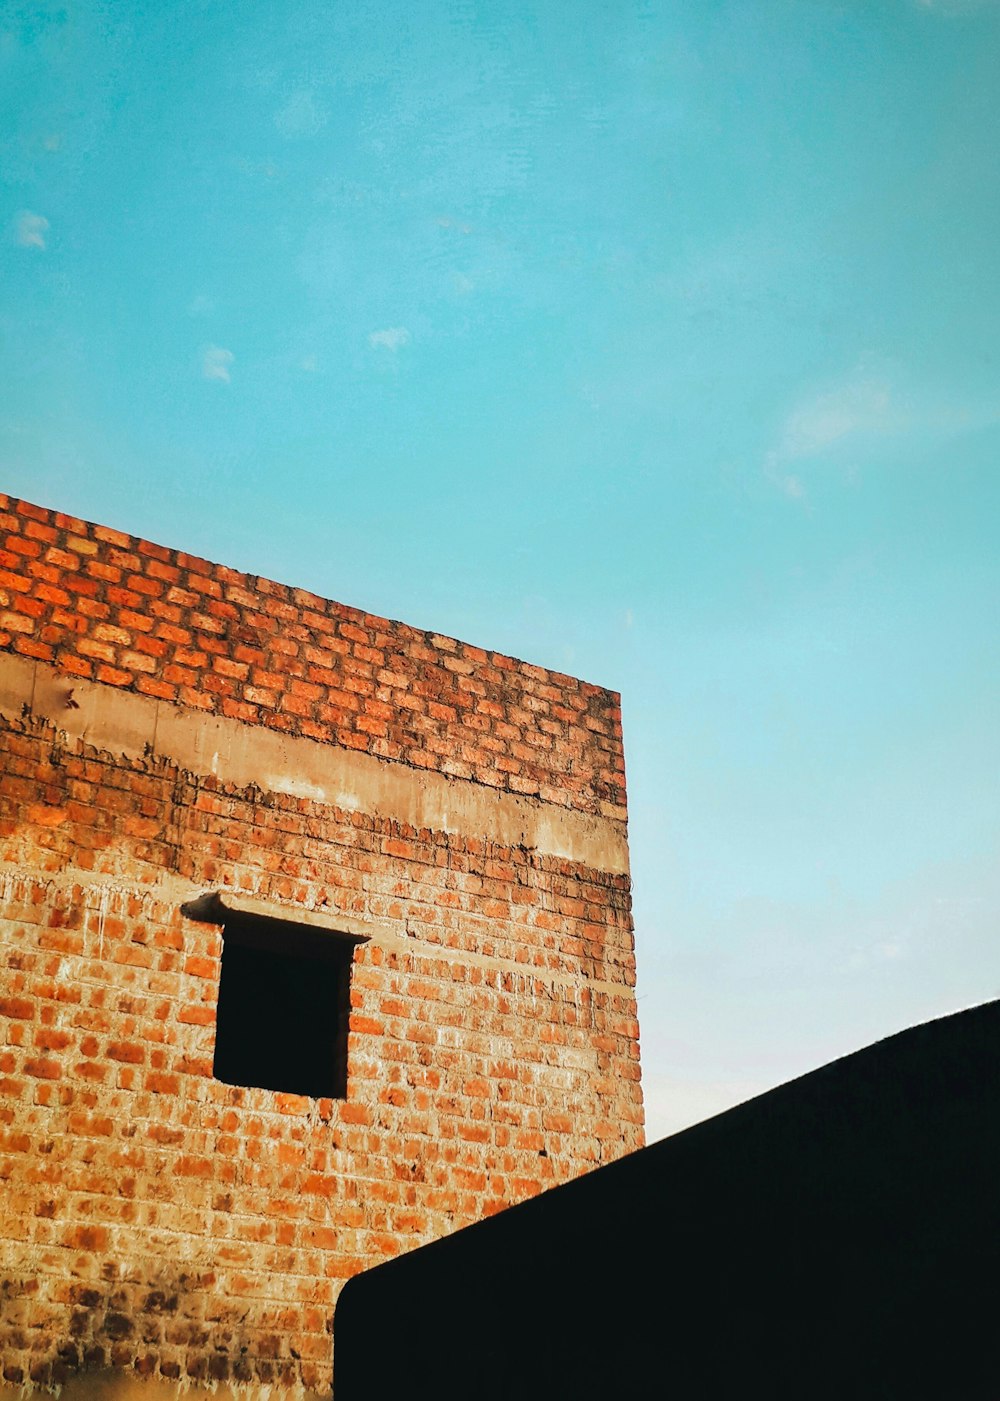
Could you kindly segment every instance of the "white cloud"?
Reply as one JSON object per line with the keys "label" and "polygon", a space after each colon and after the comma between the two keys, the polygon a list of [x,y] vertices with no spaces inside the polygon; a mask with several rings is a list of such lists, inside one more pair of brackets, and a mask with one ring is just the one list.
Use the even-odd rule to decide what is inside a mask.
{"label": "white cloud", "polygon": [[998,0],[917,0],[918,8],[950,17],[973,13],[980,10],[995,7]]}
{"label": "white cloud", "polygon": [[[928,410],[925,404],[918,406],[912,398],[902,398],[886,373],[877,371],[864,361],[838,384],[805,397],[787,413],[775,447],[765,455],[764,470],[766,477],[789,498],[805,502],[808,493],[801,472],[793,468],[829,454],[846,443],[869,449],[876,440],[898,436],[918,428],[940,431],[956,428],[959,416],[947,409]],[[849,470],[857,476],[856,465]]]}
{"label": "white cloud", "polygon": [[468,223],[456,220],[448,216],[439,216],[435,221],[438,226],[444,229],[454,229],[466,237],[472,233],[472,226]]}
{"label": "white cloud", "polygon": [[48,221],[45,217],[30,211],[24,210],[19,213],[15,222],[15,239],[20,246],[28,248],[36,248],[44,251],[46,247],[45,236],[50,226]]}
{"label": "white cloud", "polygon": [[[901,392],[895,382],[900,376],[874,371],[864,363],[836,386],[805,397],[787,414],[775,447],[765,455],[764,471],[769,480],[790,498],[804,499],[807,494],[801,468],[814,460],[834,456],[835,450],[849,444],[857,452],[871,453],[879,441],[918,434],[940,440],[1000,423],[1000,402],[995,398],[961,404],[926,389]],[[837,460],[849,480],[857,480],[859,465]]]}
{"label": "white cloud", "polygon": [[908,415],[895,403],[891,389],[883,378],[856,372],[839,385],[803,399],[787,415],[776,447],[766,454],[764,467],[765,475],[786,497],[805,503],[807,492],[801,473],[791,470],[794,465],[820,456],[847,440],[868,439],[901,431],[908,426]]}
{"label": "white cloud", "polygon": [[314,373],[318,371],[319,366],[317,356],[314,354],[304,356],[300,362],[300,368],[307,373]]}
{"label": "white cloud", "polygon": [[230,367],[234,360],[233,352],[225,348],[214,346],[209,346],[204,349],[202,359],[202,370],[204,379],[221,381],[227,383],[231,382]]}
{"label": "white cloud", "polygon": [[469,294],[474,290],[475,284],[471,278],[462,273],[454,272],[452,276],[453,287],[456,293],[463,296]]}
{"label": "white cloud", "polygon": [[327,112],[317,100],[313,92],[308,89],[299,89],[293,93],[275,115],[275,124],[280,134],[290,140],[308,138],[316,135],[325,126],[328,119]]}
{"label": "white cloud", "polygon": [[392,327],[370,333],[368,337],[369,344],[374,348],[383,348],[395,353],[410,341],[410,333],[406,327]]}
{"label": "white cloud", "polygon": [[189,316],[194,317],[206,316],[210,314],[214,311],[214,303],[211,298],[204,294],[197,294],[190,303],[187,309]]}
{"label": "white cloud", "polygon": [[894,403],[889,386],[881,380],[857,377],[849,380],[832,390],[807,400],[791,412],[786,421],[779,450],[780,456],[786,461],[815,456],[853,433],[878,434],[897,431],[907,426],[907,416]]}

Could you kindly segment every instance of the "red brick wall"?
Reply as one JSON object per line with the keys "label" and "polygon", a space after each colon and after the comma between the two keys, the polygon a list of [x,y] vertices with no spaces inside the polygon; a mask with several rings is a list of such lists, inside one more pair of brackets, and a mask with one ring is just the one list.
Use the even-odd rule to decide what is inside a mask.
{"label": "red brick wall", "polygon": [[625,782],[618,695],[570,677],[379,617],[62,514],[0,495],[0,648],[54,663],[65,672],[291,733],[299,734],[589,812],[625,819]]}
{"label": "red brick wall", "polygon": [[[616,697],[592,687],[41,510],[7,503],[0,581],[0,838],[0,1384],[54,1387],[98,1369],[169,1383],[276,1384],[284,1393],[330,1390],[332,1308],[344,1278],[643,1144],[629,882],[622,856],[624,804]],[[212,1077],[223,932],[182,912],[191,898],[216,889],[243,893],[282,911],[321,910],[374,931],[353,953],[346,1099],[326,1099],[224,1084]],[[150,708],[128,690],[228,715],[238,728],[270,724],[322,742],[324,756],[379,772],[371,805],[350,810],[312,799],[190,770],[175,756],[67,735],[69,688],[35,685],[43,671],[100,701],[87,715]],[[384,806],[401,782],[406,791],[442,785],[465,826],[416,829]],[[500,845],[487,830],[500,811],[516,811],[517,845]],[[45,713],[43,693],[60,696],[57,712]],[[344,753],[364,746],[372,761]]]}

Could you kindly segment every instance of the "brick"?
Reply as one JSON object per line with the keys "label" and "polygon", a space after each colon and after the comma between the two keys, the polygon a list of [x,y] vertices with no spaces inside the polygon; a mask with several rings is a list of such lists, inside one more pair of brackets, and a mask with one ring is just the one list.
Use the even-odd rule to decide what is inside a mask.
{"label": "brick", "polygon": [[15,612],[6,611],[0,613],[0,627],[11,633],[30,634],[34,631],[34,625],[30,619]]}
{"label": "brick", "polygon": [[53,660],[55,653],[53,646],[28,637],[17,637],[14,642],[14,650],[22,655],[33,657],[37,659],[49,661]]}
{"label": "brick", "polygon": [[18,555],[30,558],[38,558],[42,553],[41,547],[37,541],[30,540],[14,535],[10,535],[4,541],[5,549],[14,555]]}
{"label": "brick", "polygon": [[104,664],[97,667],[96,676],[97,680],[106,684],[118,687],[123,687],[131,684],[133,677],[131,673],[110,665]]}
{"label": "brick", "polygon": [[29,576],[15,573],[8,569],[0,569],[0,589],[11,590],[18,592],[26,593],[32,590],[32,581]]}
{"label": "brick", "polygon": [[161,622],[155,628],[156,636],[166,641],[176,643],[182,646],[187,646],[191,641],[192,635],[189,629],[177,626],[168,622]]}
{"label": "brick", "polygon": [[45,601],[37,597],[23,595],[13,597],[12,604],[14,611],[35,619],[43,618],[46,614]]}
{"label": "brick", "polygon": [[155,1094],[176,1095],[180,1094],[181,1082],[179,1075],[156,1072],[150,1072],[144,1077],[143,1088]]}
{"label": "brick", "polygon": [[[34,595],[42,602],[68,606],[72,603],[71,595],[65,590],[43,582],[34,585]],[[27,580],[19,581],[26,587],[31,587]],[[0,572],[0,584],[2,584],[2,572]]]}
{"label": "brick", "polygon": [[152,677],[142,676],[137,681],[136,688],[139,692],[167,700],[175,700],[177,693],[177,687]]}
{"label": "brick", "polygon": [[132,542],[129,536],[110,527],[99,525],[94,525],[92,532],[95,539],[117,546],[125,550],[130,549]]}
{"label": "brick", "polygon": [[131,605],[124,605],[117,616],[121,626],[133,635],[137,632],[151,632],[155,625],[152,618],[147,615],[136,612]]}
{"label": "brick", "polygon": [[177,1016],[180,1023],[203,1026],[212,1025],[215,1020],[215,1013],[212,1008],[200,1005],[190,1005],[181,1009]]}
{"label": "brick", "polygon": [[52,516],[48,509],[26,501],[22,500],[16,503],[17,514],[28,521],[44,523],[48,523]]}
{"label": "brick", "polygon": [[100,1226],[78,1226],[68,1229],[63,1235],[61,1243],[68,1248],[92,1253],[107,1250],[109,1235],[108,1230]]}
{"label": "brick", "polygon": [[42,1057],[27,1059],[24,1063],[24,1072],[33,1077],[44,1079],[53,1080],[60,1078],[61,1074],[61,1068],[58,1061]]}
{"label": "brick", "polygon": [[163,582],[143,575],[133,574],[128,576],[126,581],[129,589],[136,593],[155,598],[162,596],[164,592]]}
{"label": "brick", "polygon": [[0,1015],[8,1018],[29,1020],[33,1018],[35,1010],[35,1004],[27,998],[12,996],[10,997],[0,997]]}
{"label": "brick", "polygon": [[65,542],[67,549],[81,556],[92,556],[99,553],[99,547],[96,542],[81,535],[67,534]]}

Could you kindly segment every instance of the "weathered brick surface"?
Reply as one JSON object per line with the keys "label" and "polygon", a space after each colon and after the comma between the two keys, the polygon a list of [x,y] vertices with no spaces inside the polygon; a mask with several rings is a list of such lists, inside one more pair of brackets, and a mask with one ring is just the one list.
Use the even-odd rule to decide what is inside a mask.
{"label": "weathered brick surface", "polygon": [[[643,1143],[629,882],[620,859],[625,808],[617,698],[594,687],[0,497],[0,681],[11,679],[0,724],[0,1384],[55,1387],[97,1368],[173,1384],[275,1385],[284,1393],[330,1388],[332,1305],[345,1278],[391,1255],[437,1237]],[[287,911],[325,909],[375,931],[354,953],[346,1099],[326,1099],[225,1085],[212,1076],[222,930],[183,915],[186,900],[222,888]],[[379,770],[427,790],[429,769],[448,775],[457,812],[462,790],[489,791],[488,810],[516,809],[520,845],[502,845],[479,828],[416,829],[379,802],[357,809],[211,777],[141,743],[127,753],[65,734],[69,689],[29,685],[32,704],[15,701],[14,673],[77,676],[99,722],[104,703],[149,709],[130,690],[194,713],[212,710],[248,727],[270,726],[331,746],[340,767],[361,747]],[[589,833],[574,859],[555,855],[568,830],[550,822],[554,804]],[[555,838],[530,840],[532,813]],[[60,710],[47,714],[41,697],[58,693]]]}
{"label": "weathered brick surface", "polygon": [[624,821],[625,787],[619,700],[613,692],[523,662],[379,617],[0,494],[0,648],[52,663],[66,673],[276,729]]}

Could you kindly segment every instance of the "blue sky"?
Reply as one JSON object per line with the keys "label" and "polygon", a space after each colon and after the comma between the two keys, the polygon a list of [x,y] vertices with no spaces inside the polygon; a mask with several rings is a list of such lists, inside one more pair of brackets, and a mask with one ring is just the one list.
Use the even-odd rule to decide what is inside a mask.
{"label": "blue sky", "polygon": [[1000,5],[987,0],[493,3],[120,3],[15,4],[0,16],[0,486],[16,494],[602,683],[623,692],[645,1078],[652,1138],[916,1020],[1000,994],[1000,725],[1000,471]]}

